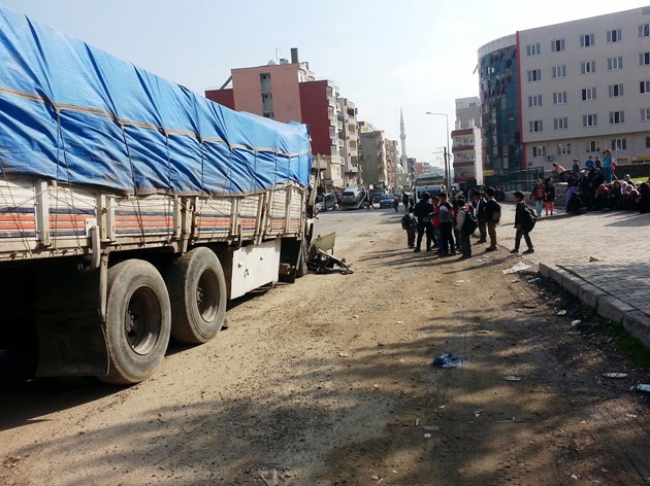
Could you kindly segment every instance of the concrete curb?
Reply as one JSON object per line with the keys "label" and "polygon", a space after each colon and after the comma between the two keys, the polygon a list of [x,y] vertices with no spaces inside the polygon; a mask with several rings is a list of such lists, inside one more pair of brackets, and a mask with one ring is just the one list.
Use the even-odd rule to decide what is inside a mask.
{"label": "concrete curb", "polygon": [[604,291],[564,268],[551,264],[540,263],[538,272],[541,276],[555,280],[560,286],[575,296],[582,302],[595,310],[600,316],[623,325],[624,329],[634,337],[643,343],[646,347],[650,348],[650,315],[633,307],[615,296]]}

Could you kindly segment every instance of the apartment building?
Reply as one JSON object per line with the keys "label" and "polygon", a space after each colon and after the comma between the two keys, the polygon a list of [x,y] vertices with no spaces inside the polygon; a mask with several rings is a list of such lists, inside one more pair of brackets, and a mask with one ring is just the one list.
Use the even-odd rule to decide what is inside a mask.
{"label": "apartment building", "polygon": [[483,184],[483,154],[482,133],[480,127],[481,116],[480,101],[478,97],[456,99],[456,116],[455,129],[451,132],[452,144],[454,183],[474,186]]}
{"label": "apartment building", "polygon": [[[230,78],[222,88],[205,92],[206,98],[238,111],[245,111],[283,122],[294,121],[307,124],[310,129],[313,156],[318,156],[318,161],[325,164],[324,174],[326,186],[332,189],[345,187],[342,165],[343,161],[341,156],[343,123],[339,116],[339,89],[332,80],[316,80],[308,64],[300,62],[298,58],[298,50],[294,48],[291,52],[291,61],[281,58],[279,62],[271,61],[266,65],[253,67],[232,69]],[[353,172],[353,156],[350,149],[350,163],[348,170]],[[228,83],[233,86],[227,89]]]}
{"label": "apartment building", "polygon": [[485,149],[485,170],[491,175],[539,167],[549,170],[554,162],[568,168],[575,157],[582,162],[590,156],[600,155],[603,150],[610,149],[620,165],[650,158],[650,6],[523,31],[491,42],[479,49],[479,68]]}
{"label": "apartment building", "polygon": [[339,140],[342,174],[345,186],[352,186],[361,184],[361,177],[359,167],[359,136],[357,116],[357,109],[354,103],[346,98],[338,98],[339,107],[338,118]]}
{"label": "apartment building", "polygon": [[378,130],[371,124],[364,121],[359,121],[359,136],[360,142],[359,159],[359,163],[361,170],[361,177],[364,185],[368,186],[390,188],[393,177],[390,173],[389,158],[390,143],[385,136],[384,131]]}

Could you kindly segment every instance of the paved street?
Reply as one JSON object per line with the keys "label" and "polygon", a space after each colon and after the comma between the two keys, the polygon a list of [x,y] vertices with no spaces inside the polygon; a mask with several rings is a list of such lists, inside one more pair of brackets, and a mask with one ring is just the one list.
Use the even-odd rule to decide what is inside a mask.
{"label": "paved street", "polygon": [[[650,240],[650,215],[626,212],[595,212],[580,216],[540,218],[532,234],[535,254],[526,260],[539,264],[540,273],[553,278],[587,304],[597,309],[601,315],[621,323],[634,335],[650,347],[650,302],[648,298],[650,291],[650,253],[648,247]],[[514,205],[504,205],[502,224],[498,231],[499,243],[509,248],[514,246]]]}

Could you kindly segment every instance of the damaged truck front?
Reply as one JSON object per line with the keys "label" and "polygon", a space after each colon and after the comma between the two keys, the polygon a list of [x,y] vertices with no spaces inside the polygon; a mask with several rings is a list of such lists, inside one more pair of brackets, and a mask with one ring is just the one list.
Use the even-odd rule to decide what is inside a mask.
{"label": "damaged truck front", "polygon": [[306,271],[306,250],[312,223],[306,210],[312,154],[306,127],[297,123],[283,124],[257,116],[235,112],[103,52],[0,7],[0,197],[0,361],[31,363],[36,376],[96,376],[109,383],[134,384],[150,376],[163,360],[170,337],[184,343],[199,344],[211,340],[224,325],[227,301],[280,279],[292,280]]}

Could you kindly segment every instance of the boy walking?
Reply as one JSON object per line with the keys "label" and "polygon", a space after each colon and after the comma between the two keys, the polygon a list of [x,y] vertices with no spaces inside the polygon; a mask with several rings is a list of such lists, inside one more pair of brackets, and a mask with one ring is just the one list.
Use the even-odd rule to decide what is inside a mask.
{"label": "boy walking", "polygon": [[516,204],[515,225],[516,230],[515,247],[511,252],[513,254],[518,254],[522,235],[524,238],[528,249],[522,253],[526,254],[530,254],[534,253],[533,245],[529,235],[534,225],[534,221],[531,212],[534,214],[533,210],[528,207],[524,201],[525,197],[523,193],[519,191],[513,193]]}

